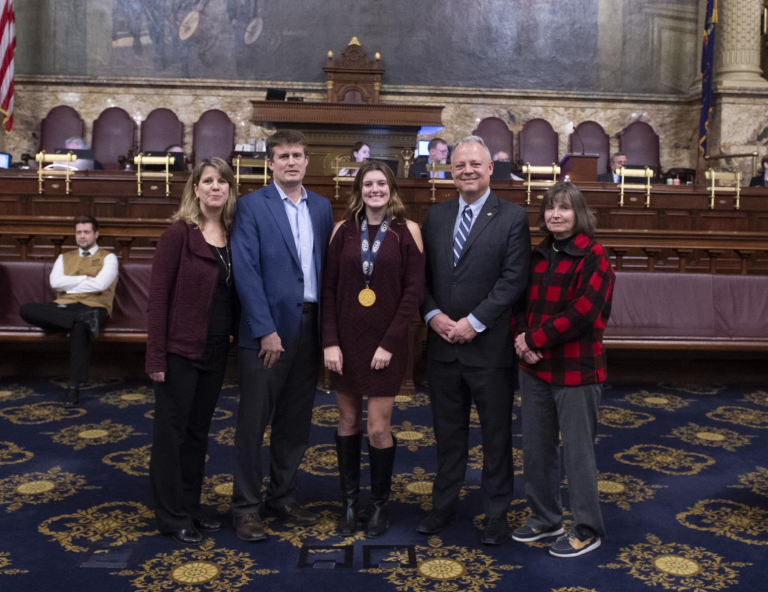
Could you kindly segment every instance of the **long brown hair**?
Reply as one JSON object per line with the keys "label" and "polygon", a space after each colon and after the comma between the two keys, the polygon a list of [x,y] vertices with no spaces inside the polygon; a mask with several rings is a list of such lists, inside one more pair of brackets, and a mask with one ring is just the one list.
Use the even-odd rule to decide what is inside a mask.
{"label": "long brown hair", "polygon": [[359,225],[362,221],[365,215],[365,205],[362,198],[362,187],[365,175],[371,171],[381,171],[386,178],[390,193],[390,199],[387,205],[387,216],[391,219],[404,216],[405,210],[404,204],[399,196],[397,182],[394,174],[387,164],[383,162],[375,160],[369,160],[360,166],[359,170],[355,178],[346,214],[346,216],[349,220],[353,220]]}
{"label": "long brown hair", "polygon": [[200,182],[205,167],[214,167],[228,185],[228,197],[221,214],[221,220],[226,232],[230,230],[233,221],[237,197],[237,184],[232,170],[224,160],[215,157],[208,159],[204,159],[196,164],[184,188],[179,209],[171,216],[171,221],[183,220],[188,224],[203,227],[204,219],[199,202],[195,194],[195,188]]}

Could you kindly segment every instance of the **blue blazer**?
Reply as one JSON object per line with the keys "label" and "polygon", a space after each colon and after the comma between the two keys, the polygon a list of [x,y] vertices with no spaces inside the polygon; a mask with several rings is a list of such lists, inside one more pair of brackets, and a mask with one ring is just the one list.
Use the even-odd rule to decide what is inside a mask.
{"label": "blue blazer", "polygon": [[[234,278],[242,309],[238,345],[245,348],[260,349],[260,338],[276,330],[285,348],[299,339],[304,292],[303,278],[292,230],[280,195],[274,183],[238,199],[231,240]],[[314,263],[317,276],[318,302],[321,292],[323,263],[334,224],[331,205],[327,199],[311,191],[307,191],[307,202],[314,232]]]}

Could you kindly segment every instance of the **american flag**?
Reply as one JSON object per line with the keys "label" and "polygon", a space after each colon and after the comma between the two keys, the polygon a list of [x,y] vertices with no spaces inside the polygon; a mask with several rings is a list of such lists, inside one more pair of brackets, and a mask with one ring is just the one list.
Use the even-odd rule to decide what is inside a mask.
{"label": "american flag", "polygon": [[13,120],[14,90],[14,68],[13,59],[16,46],[15,29],[15,20],[13,8],[13,0],[0,0],[0,113],[3,119],[3,125],[7,133],[11,131]]}

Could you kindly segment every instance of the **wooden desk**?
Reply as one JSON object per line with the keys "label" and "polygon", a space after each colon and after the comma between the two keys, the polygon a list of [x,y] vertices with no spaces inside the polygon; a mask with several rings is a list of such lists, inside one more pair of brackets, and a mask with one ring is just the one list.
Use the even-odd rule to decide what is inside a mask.
{"label": "wooden desk", "polygon": [[[653,185],[649,208],[645,206],[645,193],[640,190],[626,190],[623,208],[619,206],[619,191],[615,184],[591,183],[578,183],[598,220],[598,226],[603,229],[735,232],[768,232],[768,188],[742,188],[740,209],[735,209],[735,198],[731,195],[718,195],[712,209],[709,190],[706,186]],[[72,177],[70,194],[66,194],[63,178],[47,179],[43,194],[39,193],[36,172],[30,171],[10,170],[0,173],[0,218],[8,216],[59,216],[92,215],[98,218],[161,219],[169,217],[177,208],[187,175],[175,176],[171,179],[171,195],[166,197],[164,180],[144,181],[142,196],[137,195],[136,177],[132,172],[91,171],[79,172]],[[400,193],[410,218],[420,223],[432,202],[429,181],[421,179],[398,179]],[[521,181],[497,181],[491,187],[499,197],[524,206],[528,212],[531,226],[535,228],[538,215],[538,205],[544,194],[543,190],[534,192],[530,204],[525,204],[526,192]],[[333,205],[335,218],[342,219],[352,184],[341,185],[339,200],[334,199],[335,187],[332,176],[305,177],[305,186],[329,199]],[[449,184],[437,188],[436,201],[453,200],[457,191]],[[260,188],[262,184],[256,181],[243,183],[239,192],[243,194]]]}

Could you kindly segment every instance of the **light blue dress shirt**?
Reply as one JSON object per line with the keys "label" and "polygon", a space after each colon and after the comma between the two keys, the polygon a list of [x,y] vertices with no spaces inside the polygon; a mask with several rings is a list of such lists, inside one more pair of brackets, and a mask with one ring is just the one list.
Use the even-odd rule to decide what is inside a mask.
{"label": "light blue dress shirt", "polygon": [[304,279],[304,302],[318,302],[317,287],[318,283],[313,259],[314,241],[313,228],[307,200],[307,193],[303,185],[301,191],[301,197],[298,204],[294,204],[288,197],[279,185],[275,183],[277,189],[283,202],[293,235]]}
{"label": "light blue dress shirt", "polygon": [[[487,199],[490,194],[490,187],[479,199],[469,206],[472,213],[472,218],[470,226],[470,234],[474,224],[478,218]],[[453,237],[455,237],[459,227],[464,210],[467,205],[462,196],[459,199],[458,213],[454,224]],[[467,318],[472,327],[479,333],[485,330],[486,326],[470,313]],[[426,325],[436,315],[442,312],[439,308],[427,313],[424,318]]]}

